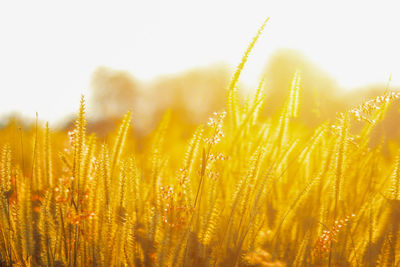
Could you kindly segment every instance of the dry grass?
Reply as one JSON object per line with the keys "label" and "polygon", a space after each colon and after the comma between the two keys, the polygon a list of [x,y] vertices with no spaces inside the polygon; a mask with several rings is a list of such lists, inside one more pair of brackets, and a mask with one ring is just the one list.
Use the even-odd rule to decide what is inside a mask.
{"label": "dry grass", "polygon": [[[278,117],[262,118],[258,115],[263,106],[262,81],[254,97],[241,104],[238,98],[236,85],[247,56],[257,40],[256,36],[228,87],[227,112],[216,112],[206,125],[199,125],[188,141],[175,133],[184,130],[171,127],[171,113],[166,114],[155,131],[141,145],[144,149],[136,150],[137,142],[131,132],[131,118],[129,113],[123,118],[120,128],[104,142],[86,134],[85,103],[82,99],[74,131],[69,133],[52,131],[39,125],[23,130],[12,123],[0,131],[0,264],[7,266],[264,266],[394,266],[399,265],[400,183],[400,147],[398,142],[389,143],[390,157],[385,157],[380,146],[372,149],[369,145],[371,130],[382,120],[389,106],[400,95],[388,91],[385,95],[338,116],[334,123],[327,122],[313,129],[304,128],[296,119],[301,88],[301,74],[296,72],[286,101]],[[362,120],[364,127],[358,134],[353,133],[350,126],[357,120]]]}

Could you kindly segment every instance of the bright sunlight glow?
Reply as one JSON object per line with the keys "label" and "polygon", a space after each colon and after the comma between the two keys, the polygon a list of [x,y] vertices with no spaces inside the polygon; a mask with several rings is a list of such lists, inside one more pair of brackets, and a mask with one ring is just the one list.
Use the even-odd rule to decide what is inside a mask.
{"label": "bright sunlight glow", "polygon": [[136,1],[0,1],[0,93],[0,114],[18,112],[31,117],[38,111],[40,119],[55,121],[76,110],[81,92],[90,97],[89,82],[93,70],[100,65],[128,71],[141,80],[149,80],[159,75],[173,73],[197,66],[203,66],[216,62],[224,62],[235,65],[239,62],[243,52],[265,18],[270,17],[265,31],[250,57],[242,81],[250,85],[255,85],[270,54],[280,47],[295,49],[301,52],[333,76],[343,88],[349,89],[373,83],[385,83],[391,72],[394,85],[400,85],[400,40],[397,35],[400,22],[396,1],[292,1],[235,1],[231,0],[215,1],[210,0],[196,1]]}

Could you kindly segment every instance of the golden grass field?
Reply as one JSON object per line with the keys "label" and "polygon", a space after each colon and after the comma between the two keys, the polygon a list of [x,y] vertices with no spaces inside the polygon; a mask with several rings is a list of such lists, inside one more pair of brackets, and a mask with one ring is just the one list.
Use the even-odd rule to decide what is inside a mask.
{"label": "golden grass field", "polygon": [[[53,130],[37,122],[35,126],[24,128],[15,123],[10,123],[0,131],[0,265],[5,266],[399,266],[400,260],[400,147],[398,140],[385,143],[389,152],[383,153],[383,141],[376,146],[370,145],[372,131],[384,117],[391,104],[399,98],[400,94],[387,89],[385,94],[337,115],[336,120],[324,123],[314,128],[303,126],[297,119],[299,104],[301,93],[301,70],[295,73],[285,104],[281,108],[278,116],[262,117],[260,112],[264,105],[261,82],[257,92],[245,101],[240,101],[236,85],[248,55],[262,31],[263,26],[250,45],[227,88],[226,111],[217,111],[208,121],[200,125],[186,138],[181,133],[188,130],[174,125],[173,113],[166,113],[155,131],[139,141],[132,132],[131,114],[127,113],[121,120],[120,127],[103,140],[86,132],[85,101],[83,96],[74,129],[70,132]],[[352,126],[356,123],[363,125],[357,132]]]}

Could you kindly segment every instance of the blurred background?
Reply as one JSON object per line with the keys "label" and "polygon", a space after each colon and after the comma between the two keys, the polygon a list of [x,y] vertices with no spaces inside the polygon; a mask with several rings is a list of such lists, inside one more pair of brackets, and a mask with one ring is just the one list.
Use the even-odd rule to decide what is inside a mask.
{"label": "blurred background", "polygon": [[[335,117],[336,113],[357,105],[374,96],[382,94],[391,73],[393,90],[400,85],[400,39],[396,36],[400,18],[397,14],[397,1],[382,1],[378,3],[363,1],[236,1],[232,0],[212,1],[149,0],[141,1],[0,1],[0,125],[6,125],[11,118],[31,122],[37,111],[40,121],[50,121],[51,127],[68,128],[78,107],[81,93],[86,96],[90,130],[105,133],[114,128],[116,123],[127,110],[132,110],[135,130],[138,135],[144,135],[154,128],[165,111],[170,109],[179,123],[194,125],[205,121],[212,112],[224,109],[226,87],[247,46],[266,17],[271,17],[264,32],[250,56],[240,81],[240,89],[243,97],[253,92],[262,76],[266,77],[264,91],[267,99],[263,115],[275,114],[286,96],[294,70],[298,69],[302,72],[301,121],[306,125],[314,125]],[[398,131],[393,122],[397,115],[397,107],[389,113],[390,134],[398,137]]]}

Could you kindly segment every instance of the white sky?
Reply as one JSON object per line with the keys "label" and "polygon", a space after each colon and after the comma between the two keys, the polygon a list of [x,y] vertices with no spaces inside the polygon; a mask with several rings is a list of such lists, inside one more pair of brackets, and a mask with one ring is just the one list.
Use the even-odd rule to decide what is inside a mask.
{"label": "white sky", "polygon": [[400,85],[400,38],[399,34],[400,18],[398,13],[400,6],[396,1],[292,1],[212,0],[190,1],[167,0],[95,1],[39,1],[13,1],[0,0],[0,114],[15,111],[33,117],[37,110],[41,119],[54,121],[77,109],[81,92],[89,96],[89,80],[94,69],[100,65],[127,70],[140,79],[147,80],[161,74],[175,73],[189,68],[223,61],[236,66],[246,47],[265,18],[271,17],[263,35],[250,58],[242,80],[250,84],[254,84],[269,55],[279,47],[298,49],[338,80],[339,84],[348,88],[376,82],[386,82],[388,75],[392,73],[394,85]]}

